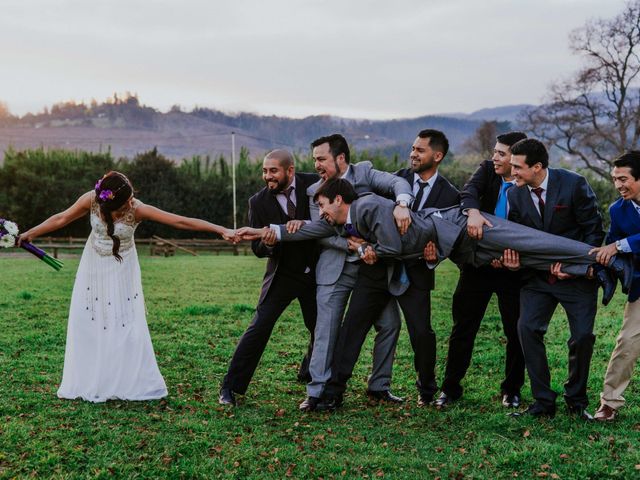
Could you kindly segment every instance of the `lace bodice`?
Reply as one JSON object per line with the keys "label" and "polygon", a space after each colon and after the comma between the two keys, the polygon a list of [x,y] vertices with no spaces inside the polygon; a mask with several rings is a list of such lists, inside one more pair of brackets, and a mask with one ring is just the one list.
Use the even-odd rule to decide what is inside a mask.
{"label": "lace bodice", "polygon": [[[107,226],[100,216],[99,204],[95,201],[95,193],[91,203],[90,223],[92,227],[92,231],[89,238],[89,242],[96,252],[103,256],[108,256],[112,255],[113,242],[107,233]],[[135,210],[141,203],[135,197],[129,210],[124,211],[120,217],[114,221],[114,235],[120,239],[120,244],[119,253],[122,254],[131,249],[134,245],[134,233],[139,223],[135,219]]]}

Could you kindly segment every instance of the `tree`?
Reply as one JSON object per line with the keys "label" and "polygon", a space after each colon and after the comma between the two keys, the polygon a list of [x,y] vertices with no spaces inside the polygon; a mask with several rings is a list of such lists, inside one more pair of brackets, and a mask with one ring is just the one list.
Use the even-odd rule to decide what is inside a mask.
{"label": "tree", "polygon": [[498,131],[498,125],[496,121],[483,121],[481,125],[476,130],[473,135],[466,140],[463,145],[463,149],[468,153],[474,153],[478,154],[483,158],[490,158],[492,157]]}
{"label": "tree", "polygon": [[568,155],[581,160],[588,169],[607,179],[614,159],[626,150],[638,149],[640,138],[640,95],[638,75],[640,71],[640,0],[633,0],[626,5],[624,11],[614,18],[590,20],[584,27],[574,30],[570,36],[570,47],[573,53],[585,56],[585,65],[569,79],[552,85],[547,103],[526,112],[524,121],[527,128],[540,138]]}

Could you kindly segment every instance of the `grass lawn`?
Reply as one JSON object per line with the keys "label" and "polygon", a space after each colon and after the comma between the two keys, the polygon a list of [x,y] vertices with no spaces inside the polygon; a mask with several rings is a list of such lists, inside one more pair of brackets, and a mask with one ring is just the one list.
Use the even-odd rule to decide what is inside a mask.
{"label": "grass lawn", "polygon": [[[153,258],[142,254],[141,261],[150,328],[158,362],[170,390],[166,400],[150,402],[113,401],[103,404],[59,400],[55,395],[62,373],[68,305],[79,257],[66,257],[64,270],[56,272],[32,258],[0,256],[0,478],[26,477],[85,478],[470,478],[640,478],[640,391],[637,377],[626,392],[628,405],[613,425],[586,424],[566,416],[560,396],[557,416],[550,420],[508,418],[498,400],[503,368],[504,338],[497,310],[493,302],[479,333],[463,399],[445,412],[417,407],[411,349],[404,326],[394,367],[393,392],[408,398],[404,406],[366,406],[365,381],[371,359],[369,339],[349,388],[344,408],[333,414],[301,414],[297,404],[305,397],[305,386],[296,382],[297,361],[301,360],[307,338],[297,304],[290,307],[279,321],[246,397],[238,408],[231,410],[217,405],[218,388],[238,339],[251,318],[260,288],[265,261],[250,257],[216,256]],[[619,293],[609,307],[600,309],[596,324],[597,339],[589,384],[591,411],[596,407],[604,371],[622,318],[623,296]],[[442,377],[451,322],[450,305],[458,271],[448,263],[438,271],[437,289],[433,294],[433,321],[438,340],[438,380]],[[546,338],[554,388],[560,392],[566,375],[568,327],[563,311],[555,316]],[[523,391],[525,403],[531,399],[527,383]]]}

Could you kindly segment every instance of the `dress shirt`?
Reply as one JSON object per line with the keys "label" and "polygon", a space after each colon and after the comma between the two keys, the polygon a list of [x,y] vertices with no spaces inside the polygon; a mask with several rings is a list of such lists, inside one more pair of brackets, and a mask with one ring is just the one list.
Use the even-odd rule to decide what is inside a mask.
{"label": "dress shirt", "polygon": [[[284,190],[276,194],[276,199],[281,207],[285,214],[288,214],[287,205],[287,197],[284,193],[285,188]],[[292,187],[290,198],[293,204],[297,207],[296,190],[296,181],[294,176],[290,187]]]}

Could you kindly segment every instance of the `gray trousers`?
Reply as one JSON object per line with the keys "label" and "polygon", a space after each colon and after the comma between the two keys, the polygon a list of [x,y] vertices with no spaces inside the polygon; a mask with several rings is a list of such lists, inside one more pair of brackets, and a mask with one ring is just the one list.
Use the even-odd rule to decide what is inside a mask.
{"label": "gray trousers", "polygon": [[[357,279],[358,265],[345,261],[342,272],[336,283],[329,285],[318,285],[316,293],[317,299],[317,317],[314,338],[313,350],[309,366],[309,370],[312,380],[307,386],[307,395],[314,397],[321,397],[326,384],[331,379],[331,364],[333,360],[335,346],[348,300]],[[394,298],[385,308],[374,325],[376,332],[373,354],[373,362],[372,373],[369,378],[368,387],[371,391],[389,390],[391,380],[393,359],[401,325],[398,307]]]}
{"label": "gray trousers", "polygon": [[[579,276],[583,276],[587,273],[589,266],[595,264],[595,256],[587,253],[594,247],[588,244],[542,231],[512,222],[487,214],[483,214],[493,224],[493,228],[484,228],[482,239],[478,241],[470,238],[466,232],[466,216],[451,212],[451,218],[447,218],[450,211],[443,212],[443,217],[456,223],[464,228],[463,236],[459,246],[454,249],[454,254],[450,257],[457,263],[469,263],[477,267],[489,265],[493,259],[501,257],[506,248],[518,251],[520,255],[520,262],[522,266],[538,270],[549,271],[550,266],[557,262],[561,262],[563,272]],[[460,255],[462,257],[461,262],[456,261]]]}

